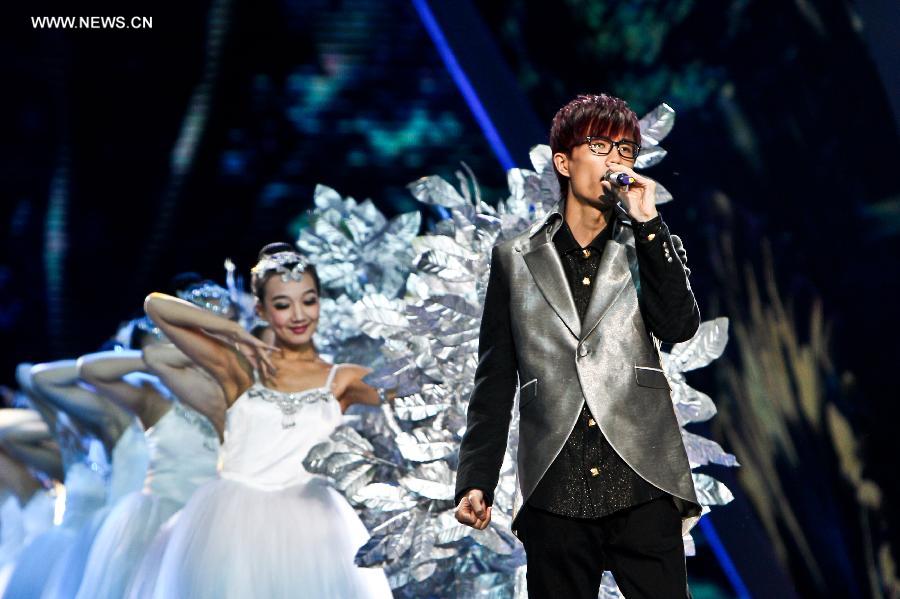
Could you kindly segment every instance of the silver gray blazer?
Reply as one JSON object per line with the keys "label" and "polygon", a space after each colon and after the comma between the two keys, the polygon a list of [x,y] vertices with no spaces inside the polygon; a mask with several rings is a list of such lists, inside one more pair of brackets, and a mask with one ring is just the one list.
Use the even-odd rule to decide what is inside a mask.
{"label": "silver gray blazer", "polygon": [[[692,518],[700,513],[687,456],[658,352],[642,318],[638,302],[640,283],[634,238],[631,227],[619,222],[603,253],[593,291],[583,323],[579,318],[563,267],[552,238],[563,222],[558,210],[527,231],[495,247],[493,261],[498,262],[509,290],[510,325],[519,380],[519,411],[518,477],[523,503],[527,500],[564,446],[585,401],[611,446],[640,476],[674,497],[684,518]],[[474,419],[470,403],[469,428],[461,446],[458,493],[472,487],[484,488],[469,479],[468,470],[485,444],[471,428]],[[676,255],[681,241],[674,236],[666,242],[673,243]]]}

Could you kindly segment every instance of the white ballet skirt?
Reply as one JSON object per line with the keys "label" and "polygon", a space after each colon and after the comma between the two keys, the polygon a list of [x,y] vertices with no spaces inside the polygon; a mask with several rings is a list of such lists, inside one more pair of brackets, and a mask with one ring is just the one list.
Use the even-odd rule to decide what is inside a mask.
{"label": "white ballet skirt", "polygon": [[49,529],[53,526],[54,504],[54,499],[48,491],[38,490],[23,507],[15,496],[9,496],[0,506],[0,596],[4,593],[20,553],[32,540]]}
{"label": "white ballet skirt", "polygon": [[104,507],[107,493],[107,482],[102,472],[83,462],[76,462],[67,468],[65,475],[65,509],[61,524],[50,528],[33,539],[20,554],[4,592],[3,599],[26,599],[42,597],[50,578],[61,564],[68,551],[76,541],[81,530],[90,525],[96,513]]}
{"label": "white ballet skirt", "polygon": [[51,573],[43,592],[42,599],[57,599],[74,597],[80,586],[90,550],[105,520],[117,504],[126,496],[141,489],[143,484],[149,462],[149,453],[143,429],[136,417],[122,434],[113,448],[107,498],[104,506],[93,514],[88,523],[82,526],[75,538]]}
{"label": "white ballet skirt", "polygon": [[112,452],[111,473],[107,478],[106,465],[83,457],[66,468],[64,506],[61,523],[35,538],[20,555],[4,594],[4,599],[26,599],[33,598],[54,599],[74,597],[80,585],[89,552],[98,531],[113,505],[126,494],[141,489],[149,458],[142,428],[136,420],[121,434]]}
{"label": "white ballet skirt", "polygon": [[257,381],[228,409],[219,478],[201,487],[163,532],[141,569],[154,570],[147,562],[153,556],[161,560],[155,577],[145,573],[142,584],[132,588],[131,597],[163,599],[227,599],[264,598],[319,599],[379,598],[392,596],[383,571],[356,567],[353,556],[369,535],[349,503],[324,480],[306,471],[302,463],[311,447],[326,439],[342,420],[339,405],[330,389],[337,367],[332,367],[325,386],[291,394],[270,390]]}
{"label": "white ballet skirt", "polygon": [[123,597],[143,558],[163,524],[185,504],[199,486],[216,477],[219,444],[216,431],[205,417],[175,401],[172,406],[145,435],[149,451],[150,463],[142,491],[131,493],[118,502],[107,516],[91,547],[81,584],[76,597],[80,599],[119,599]]}

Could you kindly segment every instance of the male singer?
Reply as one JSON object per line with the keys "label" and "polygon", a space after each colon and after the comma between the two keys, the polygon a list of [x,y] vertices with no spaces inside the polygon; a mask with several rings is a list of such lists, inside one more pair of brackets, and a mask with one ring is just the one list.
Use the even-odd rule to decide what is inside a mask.
{"label": "male singer", "polygon": [[680,240],[670,234],[655,207],[655,182],[632,171],[642,141],[637,117],[623,100],[603,94],[579,96],[558,111],[551,126],[550,144],[562,194],[557,209],[527,231],[494,247],[479,343],[479,359],[461,447],[456,492],[458,521],[482,530],[488,526],[517,388],[520,414],[518,474],[523,503],[512,524],[526,551],[528,589],[530,598],[596,599],[603,570],[611,570],[625,598],[689,598],[682,541],[682,520],[700,514],[688,462],[655,341],[678,342],[690,339],[699,328],[699,311],[688,280]]}

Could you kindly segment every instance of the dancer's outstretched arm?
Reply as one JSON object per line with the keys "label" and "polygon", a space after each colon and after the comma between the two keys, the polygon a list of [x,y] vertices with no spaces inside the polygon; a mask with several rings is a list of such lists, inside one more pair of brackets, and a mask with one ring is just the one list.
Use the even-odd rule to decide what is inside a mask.
{"label": "dancer's outstretched arm", "polygon": [[120,407],[137,416],[146,430],[154,425],[171,406],[169,399],[162,394],[159,389],[148,381],[135,378],[130,380],[127,375],[137,372],[148,372],[149,368],[144,361],[142,352],[137,350],[100,352],[86,355],[78,359],[77,364],[78,375],[80,379],[94,387],[100,394],[116,403]]}
{"label": "dancer's outstretched arm", "polygon": [[21,443],[37,443],[52,440],[52,434],[47,424],[36,410],[17,408],[0,409],[0,441],[5,441]]}
{"label": "dancer's outstretched arm", "polygon": [[253,384],[253,367],[265,375],[275,371],[267,352],[277,349],[267,345],[249,333],[239,324],[180,299],[160,293],[152,293],[145,299],[145,312],[177,347],[212,376],[224,390],[227,405],[231,405],[239,395]]}
{"label": "dancer's outstretched arm", "polygon": [[184,353],[172,344],[153,344],[143,350],[144,362],[183,403],[207,417],[216,429],[221,440],[223,440],[226,406],[224,390],[211,375],[199,367]]}
{"label": "dancer's outstretched arm", "polygon": [[55,431],[57,424],[57,412],[58,408],[50,402],[35,390],[31,374],[31,371],[34,365],[30,363],[19,363],[16,368],[16,379],[20,389],[24,392],[28,399],[29,404],[38,412],[46,423],[51,431]]}
{"label": "dancer's outstretched arm", "polygon": [[1,409],[0,414],[0,448],[17,460],[33,467],[53,477],[62,474],[62,465],[58,447],[47,424],[37,411],[29,409]]}
{"label": "dancer's outstretched arm", "polygon": [[97,393],[81,385],[79,380],[76,360],[63,360],[37,365],[31,368],[32,389],[56,407],[77,421],[94,429],[99,433],[108,447],[112,446],[131,421],[131,416]]}

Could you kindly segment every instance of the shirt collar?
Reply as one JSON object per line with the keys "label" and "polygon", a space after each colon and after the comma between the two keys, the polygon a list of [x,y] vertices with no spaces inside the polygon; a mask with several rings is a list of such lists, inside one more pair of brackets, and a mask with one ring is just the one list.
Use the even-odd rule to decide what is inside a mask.
{"label": "shirt collar", "polygon": [[[565,199],[558,202],[547,214],[533,225],[529,232],[529,237],[534,237],[538,232],[547,229],[548,240],[553,240],[564,222],[565,206]],[[617,227],[621,229],[621,225],[632,226],[630,217],[621,205],[617,205],[614,209],[611,218],[607,227],[602,231],[600,235],[607,233],[607,239],[612,238],[613,234]],[[593,240],[589,246],[595,242]]]}
{"label": "shirt collar", "polygon": [[597,234],[594,239],[583,248],[579,245],[567,223],[563,222],[553,238],[554,243],[563,255],[588,248],[591,248],[602,253],[605,247],[607,242],[611,237],[611,233],[615,224],[615,219],[613,218],[602,231]]}

